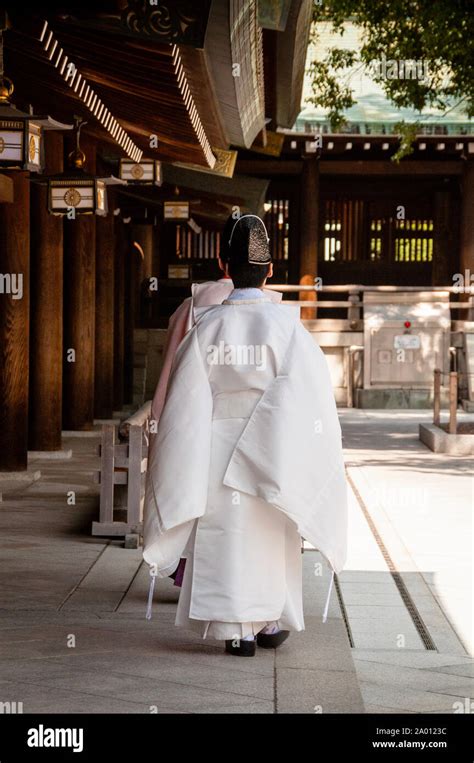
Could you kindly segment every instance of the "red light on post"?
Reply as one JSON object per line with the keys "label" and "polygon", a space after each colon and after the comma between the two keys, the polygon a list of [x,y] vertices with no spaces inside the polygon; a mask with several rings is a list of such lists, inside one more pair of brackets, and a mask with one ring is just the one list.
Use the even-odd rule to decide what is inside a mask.
{"label": "red light on post", "polygon": [[404,324],[405,328],[407,328],[407,329],[411,327],[411,321],[405,321]]}

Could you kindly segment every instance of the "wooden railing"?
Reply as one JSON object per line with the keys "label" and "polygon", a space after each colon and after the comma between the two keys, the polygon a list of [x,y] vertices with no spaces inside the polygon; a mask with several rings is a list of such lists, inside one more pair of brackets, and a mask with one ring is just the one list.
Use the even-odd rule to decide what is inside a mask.
{"label": "wooden railing", "polygon": [[[458,302],[450,301],[448,305],[449,309],[462,311],[467,310],[474,310],[474,286],[464,286],[462,292],[457,286],[370,286],[354,284],[334,285],[322,286],[318,288],[314,285],[307,285],[267,284],[267,288],[287,294],[293,293],[314,292],[318,294],[348,294],[348,300],[332,300],[324,299],[291,301],[291,304],[320,309],[346,308],[348,312],[347,319],[352,320],[362,319],[362,310],[364,305],[363,293],[367,291],[372,292],[388,293],[409,292],[415,294],[419,292],[447,292],[451,294],[458,294],[462,293],[469,295],[468,299]],[[418,302],[415,296],[413,303]]]}
{"label": "wooden railing", "polygon": [[151,400],[130,417],[121,423],[118,430],[119,438],[117,443],[117,431],[114,425],[105,424],[102,428],[102,439],[99,448],[101,459],[101,467],[97,477],[100,484],[100,513],[98,522],[93,522],[92,535],[101,536],[125,537],[125,547],[136,548],[139,544],[139,537],[142,532],[142,521],[148,451],[148,424],[151,408]]}

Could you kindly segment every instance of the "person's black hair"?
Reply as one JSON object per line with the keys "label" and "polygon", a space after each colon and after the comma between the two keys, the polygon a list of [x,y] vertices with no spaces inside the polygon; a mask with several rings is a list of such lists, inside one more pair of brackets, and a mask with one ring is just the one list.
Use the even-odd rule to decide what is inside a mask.
{"label": "person's black hair", "polygon": [[232,280],[235,288],[260,288],[263,284],[269,272],[269,264],[261,265],[257,265],[249,263],[243,263],[228,261],[228,273]]}

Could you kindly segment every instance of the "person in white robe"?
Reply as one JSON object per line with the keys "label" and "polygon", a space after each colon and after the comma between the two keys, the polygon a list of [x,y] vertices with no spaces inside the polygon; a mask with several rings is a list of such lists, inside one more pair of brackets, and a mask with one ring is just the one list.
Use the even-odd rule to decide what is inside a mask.
{"label": "person in white robe", "polygon": [[334,573],[341,572],[346,558],[347,503],[340,427],[327,364],[322,351],[301,324],[298,309],[273,303],[262,289],[272,271],[267,232],[261,219],[247,214],[235,221],[230,237],[227,271],[236,287],[221,305],[194,309],[196,323],[181,342],[174,359],[155,445],[149,459],[144,521],[144,559],[150,566],[149,617],[155,578],[172,574],[183,556],[186,560],[175,624],[224,641],[227,653],[253,657],[257,647],[278,647],[292,631],[303,631],[301,540],[302,536],[322,552]]}
{"label": "person in white robe", "polygon": [[[220,304],[230,295],[234,288],[232,280],[227,273],[228,240],[236,220],[231,216],[227,222],[223,232],[220,255],[218,259],[218,265],[223,274],[218,280],[200,283],[192,283],[191,288],[191,296],[186,298],[179,306],[170,317],[163,355],[162,365],[159,379],[152,401],[150,420],[158,424],[164,404],[172,365],[177,348],[187,332],[191,329],[195,322],[195,308]],[[264,293],[274,302],[281,302],[283,294],[267,289]],[[150,439],[150,447],[154,446],[154,425]]]}

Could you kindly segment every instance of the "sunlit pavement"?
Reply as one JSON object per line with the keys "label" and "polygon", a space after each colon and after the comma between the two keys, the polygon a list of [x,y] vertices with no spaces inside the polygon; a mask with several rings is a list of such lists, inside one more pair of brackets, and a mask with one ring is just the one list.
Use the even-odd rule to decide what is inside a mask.
{"label": "sunlit pavement", "polygon": [[[169,579],[158,582],[151,622],[145,619],[148,573],[139,551],[122,549],[119,543],[90,537],[90,527],[98,512],[98,487],[92,480],[98,466],[97,439],[65,438],[64,447],[73,449],[72,461],[34,461],[43,474],[39,482],[4,493],[0,511],[4,566],[0,618],[0,701],[23,702],[23,712],[163,712],[204,713],[463,712],[474,695],[472,652],[472,460],[434,454],[418,441],[418,422],[430,420],[430,412],[341,410],[350,497],[349,560],[333,594],[327,623],[321,619],[329,576],[316,550],[304,551],[306,632],[294,635],[275,653],[259,649],[256,658],[246,659],[225,655],[219,642],[204,641],[173,626],[178,590]],[[67,491],[75,491],[76,505],[67,504]]]}
{"label": "sunlit pavement", "polygon": [[[418,440],[418,423],[431,421],[430,411],[375,411],[341,410],[347,472],[351,484],[349,561],[341,579],[342,596],[354,645],[353,655],[367,711],[460,712],[459,702],[467,706],[466,698],[473,696],[473,667],[471,657],[473,649],[473,581],[472,577],[473,535],[472,517],[473,497],[472,459],[433,453]],[[461,412],[460,420],[469,418]]]}

